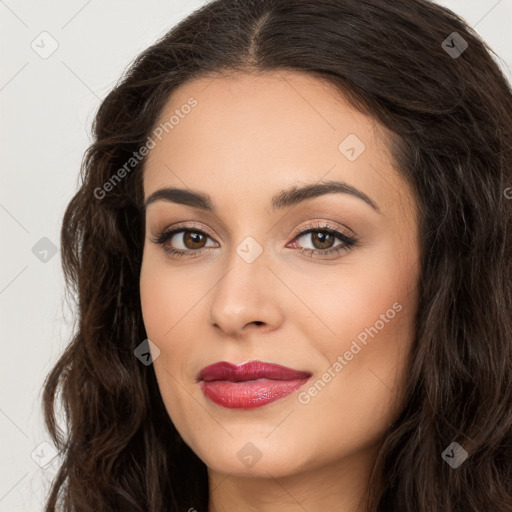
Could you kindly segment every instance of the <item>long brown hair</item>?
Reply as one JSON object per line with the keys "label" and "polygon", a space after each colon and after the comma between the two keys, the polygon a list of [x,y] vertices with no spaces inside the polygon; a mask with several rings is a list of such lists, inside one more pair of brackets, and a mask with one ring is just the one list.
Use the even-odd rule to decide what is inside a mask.
{"label": "long brown hair", "polygon": [[[146,338],[140,307],[139,282],[144,235],[141,171],[145,160],[125,165],[147,141],[171,92],[189,80],[220,73],[289,70],[308,73],[333,84],[360,110],[386,126],[394,136],[391,148],[398,172],[412,184],[421,213],[421,295],[403,410],[384,438],[371,476],[368,512],[510,512],[512,508],[512,187],[512,92],[489,47],[458,15],[427,0],[214,0],[194,12],[138,57],[101,104],[93,125],[94,139],[83,160],[80,188],[67,207],[62,224],[61,249],[67,288],[77,298],[77,327],[72,340],[46,379],[43,398],[46,425],[63,459],[46,504],[46,511],[83,512],[103,511],[148,512],[208,510],[207,467],[180,438],[163,405],[152,366],[144,366],[134,355],[135,348]],[[455,441],[469,456],[458,468],[451,467],[441,453]],[[60,431],[55,412],[58,400],[62,402],[68,432]]]}

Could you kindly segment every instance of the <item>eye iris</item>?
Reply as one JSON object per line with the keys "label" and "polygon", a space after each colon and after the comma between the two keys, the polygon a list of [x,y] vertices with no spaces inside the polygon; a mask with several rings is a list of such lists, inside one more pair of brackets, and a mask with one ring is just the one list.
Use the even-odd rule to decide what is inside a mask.
{"label": "eye iris", "polygon": [[332,247],[332,244],[335,238],[332,234],[324,232],[319,231],[319,232],[311,232],[313,243],[313,245],[317,245],[318,239],[319,241],[320,247],[316,247],[319,249],[326,249]]}
{"label": "eye iris", "polygon": [[[186,232],[184,236],[184,243],[187,248],[193,249],[202,248],[206,239],[207,238],[203,235],[199,233],[195,232]],[[194,245],[203,242],[200,246]],[[192,246],[189,245],[189,242],[192,242]]]}

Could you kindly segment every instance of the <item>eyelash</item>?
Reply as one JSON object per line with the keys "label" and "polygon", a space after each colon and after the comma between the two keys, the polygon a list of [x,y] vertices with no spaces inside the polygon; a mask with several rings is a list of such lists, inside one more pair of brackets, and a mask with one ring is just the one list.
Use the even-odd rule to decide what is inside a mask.
{"label": "eyelash", "polygon": [[[342,241],[343,245],[334,248],[321,250],[317,249],[302,248],[299,252],[309,254],[311,258],[315,253],[324,256],[349,250],[358,245],[358,240],[343,233],[334,227],[329,225],[324,222],[307,228],[307,229],[296,234],[292,241],[310,233],[319,232],[329,234]],[[164,251],[174,257],[196,257],[203,253],[206,249],[204,248],[196,250],[190,249],[185,251],[166,246],[165,243],[177,233],[197,233],[212,239],[210,235],[201,229],[194,226],[180,226],[169,230],[165,229],[156,235],[152,242],[162,246]],[[194,255],[189,255],[194,252]]]}

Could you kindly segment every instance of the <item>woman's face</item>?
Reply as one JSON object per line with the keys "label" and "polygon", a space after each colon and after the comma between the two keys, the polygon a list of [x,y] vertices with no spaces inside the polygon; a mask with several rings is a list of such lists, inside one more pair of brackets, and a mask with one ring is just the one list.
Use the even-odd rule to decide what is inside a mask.
{"label": "woman's face", "polygon": [[[419,270],[418,218],[412,193],[393,167],[379,125],[350,106],[327,85],[305,74],[289,72],[195,80],[179,88],[172,96],[152,134],[153,143],[144,169],[144,200],[153,197],[146,207],[146,235],[140,283],[142,309],[147,335],[160,351],[153,364],[165,406],[180,435],[213,472],[278,477],[326,467],[366,464],[383,433],[398,413],[396,403],[402,394],[404,370],[413,340]],[[250,361],[277,364],[302,373],[271,373],[267,365],[254,366],[261,374],[246,373],[243,382],[233,382],[240,373],[212,371],[204,382],[197,377],[202,368],[222,361],[237,365]],[[177,229],[161,246],[154,241],[162,231]],[[343,184],[329,190],[320,186],[329,181]],[[184,251],[179,257],[165,250]],[[153,193],[178,188],[181,192]]]}

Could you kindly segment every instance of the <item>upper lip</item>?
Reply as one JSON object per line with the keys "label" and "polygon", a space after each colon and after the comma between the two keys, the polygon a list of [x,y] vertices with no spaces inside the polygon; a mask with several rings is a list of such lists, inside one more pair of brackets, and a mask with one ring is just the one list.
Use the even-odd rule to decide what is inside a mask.
{"label": "upper lip", "polygon": [[264,378],[275,380],[288,380],[309,378],[312,374],[309,372],[295,370],[278,364],[262,362],[263,361],[250,361],[239,365],[235,365],[228,362],[222,361],[204,367],[197,375],[198,380],[210,381],[219,380],[235,382],[254,380]]}

